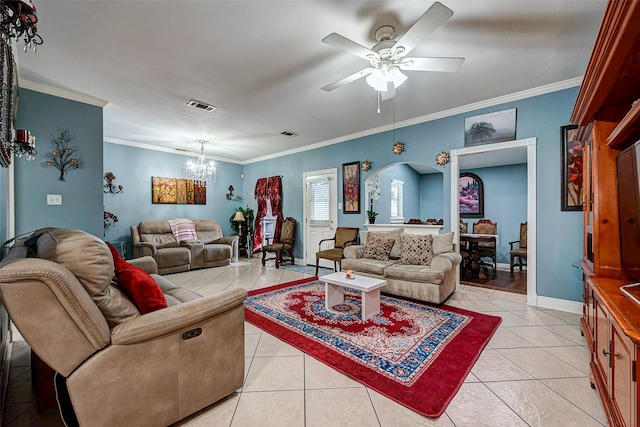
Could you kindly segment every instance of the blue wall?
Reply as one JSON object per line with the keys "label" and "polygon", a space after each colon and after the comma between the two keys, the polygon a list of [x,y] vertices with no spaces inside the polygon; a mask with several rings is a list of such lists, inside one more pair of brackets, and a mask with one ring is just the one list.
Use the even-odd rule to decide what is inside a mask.
{"label": "blue wall", "polygon": [[[98,236],[102,236],[103,221],[101,188],[103,156],[102,152],[103,134],[102,108],[25,89],[21,89],[16,129],[29,129],[36,139],[37,158],[29,163],[23,158],[15,160],[15,193],[16,235],[48,226],[78,228]],[[64,182],[58,180],[59,172],[56,168],[46,166],[44,154],[55,150],[50,140],[59,135],[58,128],[69,130],[75,137],[69,145],[78,147],[78,154],[82,156],[80,168],[69,171]],[[62,205],[46,205],[47,194],[62,195]]]}
{"label": "blue wall", "polygon": [[169,204],[152,204],[152,177],[188,178],[185,166],[187,161],[194,158],[178,154],[149,150],[105,142],[103,146],[105,160],[102,175],[111,171],[115,176],[114,185],[123,185],[124,192],[116,194],[107,193],[103,195],[105,209],[118,217],[118,222],[106,229],[105,240],[126,242],[128,255],[132,255],[131,248],[130,226],[145,220],[161,219],[165,220],[185,217],[193,219],[214,219],[220,223],[226,236],[232,234],[229,219],[238,206],[246,206],[243,201],[232,201],[225,199],[230,185],[234,186],[234,194],[242,194],[243,185],[241,165],[216,161],[217,177],[216,182],[207,185],[207,205]]}
{"label": "blue wall", "polygon": [[[449,174],[449,164],[443,168],[435,164],[435,157],[440,152],[464,147],[464,121],[466,117],[513,108],[517,108],[517,139],[537,137],[537,236],[538,250],[537,289],[539,295],[568,300],[581,301],[582,284],[579,272],[571,265],[582,257],[582,225],[581,212],[560,212],[560,127],[568,123],[578,91],[576,87],[473,111],[401,128],[395,128],[395,139],[392,132],[384,132],[313,150],[249,164],[244,167],[245,178],[244,197],[255,210],[256,205],[251,195],[257,178],[279,173],[283,175],[284,199],[283,207],[285,216],[303,219],[303,173],[332,168],[340,169],[341,163],[367,159],[373,162],[376,170],[362,174],[362,181],[387,165],[401,161],[421,162]],[[452,229],[449,223],[450,214],[449,195],[451,191],[449,180],[443,179],[439,209],[436,201],[430,200],[428,207],[421,201],[420,217],[444,218],[445,223],[444,231]],[[341,226],[361,227],[365,222],[364,208],[360,215],[344,215],[340,211],[338,221]],[[406,152],[399,156],[392,154],[391,149],[394,140],[405,142]],[[438,190],[422,190],[421,194],[428,193],[438,195]],[[296,257],[302,258],[301,245],[297,248]],[[342,200],[342,187],[338,185],[339,200]],[[439,178],[423,178],[428,181]]]}
{"label": "blue wall", "polygon": [[[513,165],[460,171],[474,173],[482,180],[484,191],[484,217],[498,224],[497,231],[499,238],[497,249],[497,263],[510,263],[509,253],[510,249],[508,242],[519,240],[519,233],[520,223],[527,221],[527,164]],[[464,222],[468,222],[470,232],[474,223],[481,218],[461,218]]]}
{"label": "blue wall", "polygon": [[[443,168],[434,164],[438,152],[464,147],[464,119],[470,116],[517,107],[517,139],[537,137],[537,192],[538,295],[576,301],[581,301],[581,276],[571,265],[582,257],[582,212],[560,212],[560,127],[568,123],[578,89],[577,87],[406,127],[316,149],[240,166],[218,162],[218,182],[208,190],[206,206],[154,205],[150,204],[151,176],[183,177],[184,156],[139,149],[113,144],[104,144],[104,163],[102,136],[102,109],[22,89],[17,127],[30,129],[37,138],[37,147],[41,153],[50,151],[49,135],[66,126],[77,135],[76,140],[84,157],[83,167],[68,174],[67,182],[57,182],[57,170],[43,166],[43,158],[29,164],[22,158],[16,164],[16,233],[48,225],[77,227],[102,236],[102,206],[115,213],[121,220],[106,233],[109,240],[129,240],[128,226],[145,219],[196,216],[217,219],[229,233],[228,219],[237,206],[257,207],[252,193],[257,178],[279,174],[283,176],[283,214],[303,221],[303,173],[334,168],[340,172],[342,163],[368,159],[374,163],[375,170],[362,173],[362,182],[388,165],[401,162],[420,162],[449,174],[448,166]],[[418,218],[444,218],[446,231],[450,229],[449,182],[438,173],[419,178]],[[116,183],[125,186],[125,192],[117,195],[102,194],[103,176],[108,170],[116,174]],[[365,208],[360,215],[339,213],[338,225],[360,227],[365,223]],[[501,233],[522,220],[523,215],[514,212],[511,219],[501,219],[499,226]],[[224,196],[230,184],[244,197],[241,202],[228,202]],[[46,206],[46,194],[63,194],[63,206]],[[406,152],[398,157],[390,150],[394,140],[405,142]],[[505,210],[512,209],[507,199],[491,203]],[[497,218],[505,212],[490,212],[485,198],[485,216]],[[297,233],[301,237],[295,256],[302,258],[302,225]],[[508,189],[496,187],[498,197]],[[339,200],[342,200],[342,186],[338,185]],[[487,174],[485,186],[494,179]],[[494,190],[486,189],[485,197]],[[426,194],[430,202],[423,201]]]}

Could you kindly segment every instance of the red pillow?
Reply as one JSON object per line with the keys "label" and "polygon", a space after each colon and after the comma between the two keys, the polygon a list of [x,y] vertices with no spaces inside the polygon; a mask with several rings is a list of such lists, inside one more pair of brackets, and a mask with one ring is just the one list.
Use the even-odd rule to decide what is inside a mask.
{"label": "red pillow", "polygon": [[155,281],[146,271],[141,268],[132,266],[132,268],[120,270],[116,274],[116,280],[119,286],[132,301],[142,315],[144,314],[168,307],[165,297],[163,293]]}
{"label": "red pillow", "polygon": [[116,280],[119,286],[123,291],[132,301],[140,313],[144,314],[164,308],[168,307],[164,294],[153,278],[143,269],[132,265],[123,260],[115,247],[107,241],[108,246],[111,251],[113,258],[116,276]]}

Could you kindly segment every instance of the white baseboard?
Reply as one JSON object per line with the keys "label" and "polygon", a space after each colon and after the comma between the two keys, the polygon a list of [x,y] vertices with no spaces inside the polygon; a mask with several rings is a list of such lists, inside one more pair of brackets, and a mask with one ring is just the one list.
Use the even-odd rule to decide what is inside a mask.
{"label": "white baseboard", "polygon": [[[583,314],[583,306],[582,302],[571,301],[548,297],[531,295],[532,298],[528,298],[528,302],[530,305],[534,305],[541,308],[546,308],[551,309],[578,314]],[[532,299],[535,304],[530,304]]]}

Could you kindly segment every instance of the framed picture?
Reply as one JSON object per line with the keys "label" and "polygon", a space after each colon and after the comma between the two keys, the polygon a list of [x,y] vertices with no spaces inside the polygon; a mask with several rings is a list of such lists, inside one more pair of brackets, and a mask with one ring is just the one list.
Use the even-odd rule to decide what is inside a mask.
{"label": "framed picture", "polygon": [[190,179],[183,179],[160,177],[152,177],[152,204],[187,204],[206,205],[206,182],[194,181]]}
{"label": "framed picture", "polygon": [[465,118],[465,147],[512,140],[516,140],[516,108]]}
{"label": "framed picture", "polygon": [[484,216],[483,189],[483,182],[478,176],[472,173],[461,173],[459,180],[459,199],[460,217],[480,218]]}
{"label": "framed picture", "polygon": [[574,125],[561,126],[561,211],[582,211],[583,191],[582,183],[583,173],[583,148],[581,142],[577,140],[578,127]]}
{"label": "framed picture", "polygon": [[343,213],[348,214],[358,214],[361,212],[360,203],[360,177],[359,173],[360,169],[360,161],[355,162],[342,164],[343,180]]}

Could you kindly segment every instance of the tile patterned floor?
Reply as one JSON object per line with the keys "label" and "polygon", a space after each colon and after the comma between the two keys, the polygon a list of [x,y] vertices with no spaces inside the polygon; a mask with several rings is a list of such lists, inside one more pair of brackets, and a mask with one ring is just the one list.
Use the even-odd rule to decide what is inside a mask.
{"label": "tile patterned floor", "polygon": [[[503,321],[444,414],[438,419],[424,418],[374,391],[339,373],[248,323],[245,330],[245,385],[238,392],[176,424],[189,427],[298,426],[314,427],[337,426],[369,427],[416,426],[461,427],[538,426],[543,427],[602,426],[607,424],[598,395],[590,386],[588,371],[589,355],[579,327],[580,315],[531,307],[525,305],[525,296],[469,286],[462,287],[446,304],[502,317]],[[270,266],[263,268],[257,258],[243,260],[230,266],[169,275],[168,279],[206,296],[239,286],[249,290],[309,277],[305,274]],[[7,426],[59,426],[59,419],[51,414],[38,414],[31,389],[29,365],[29,348],[16,332],[5,421]]]}

